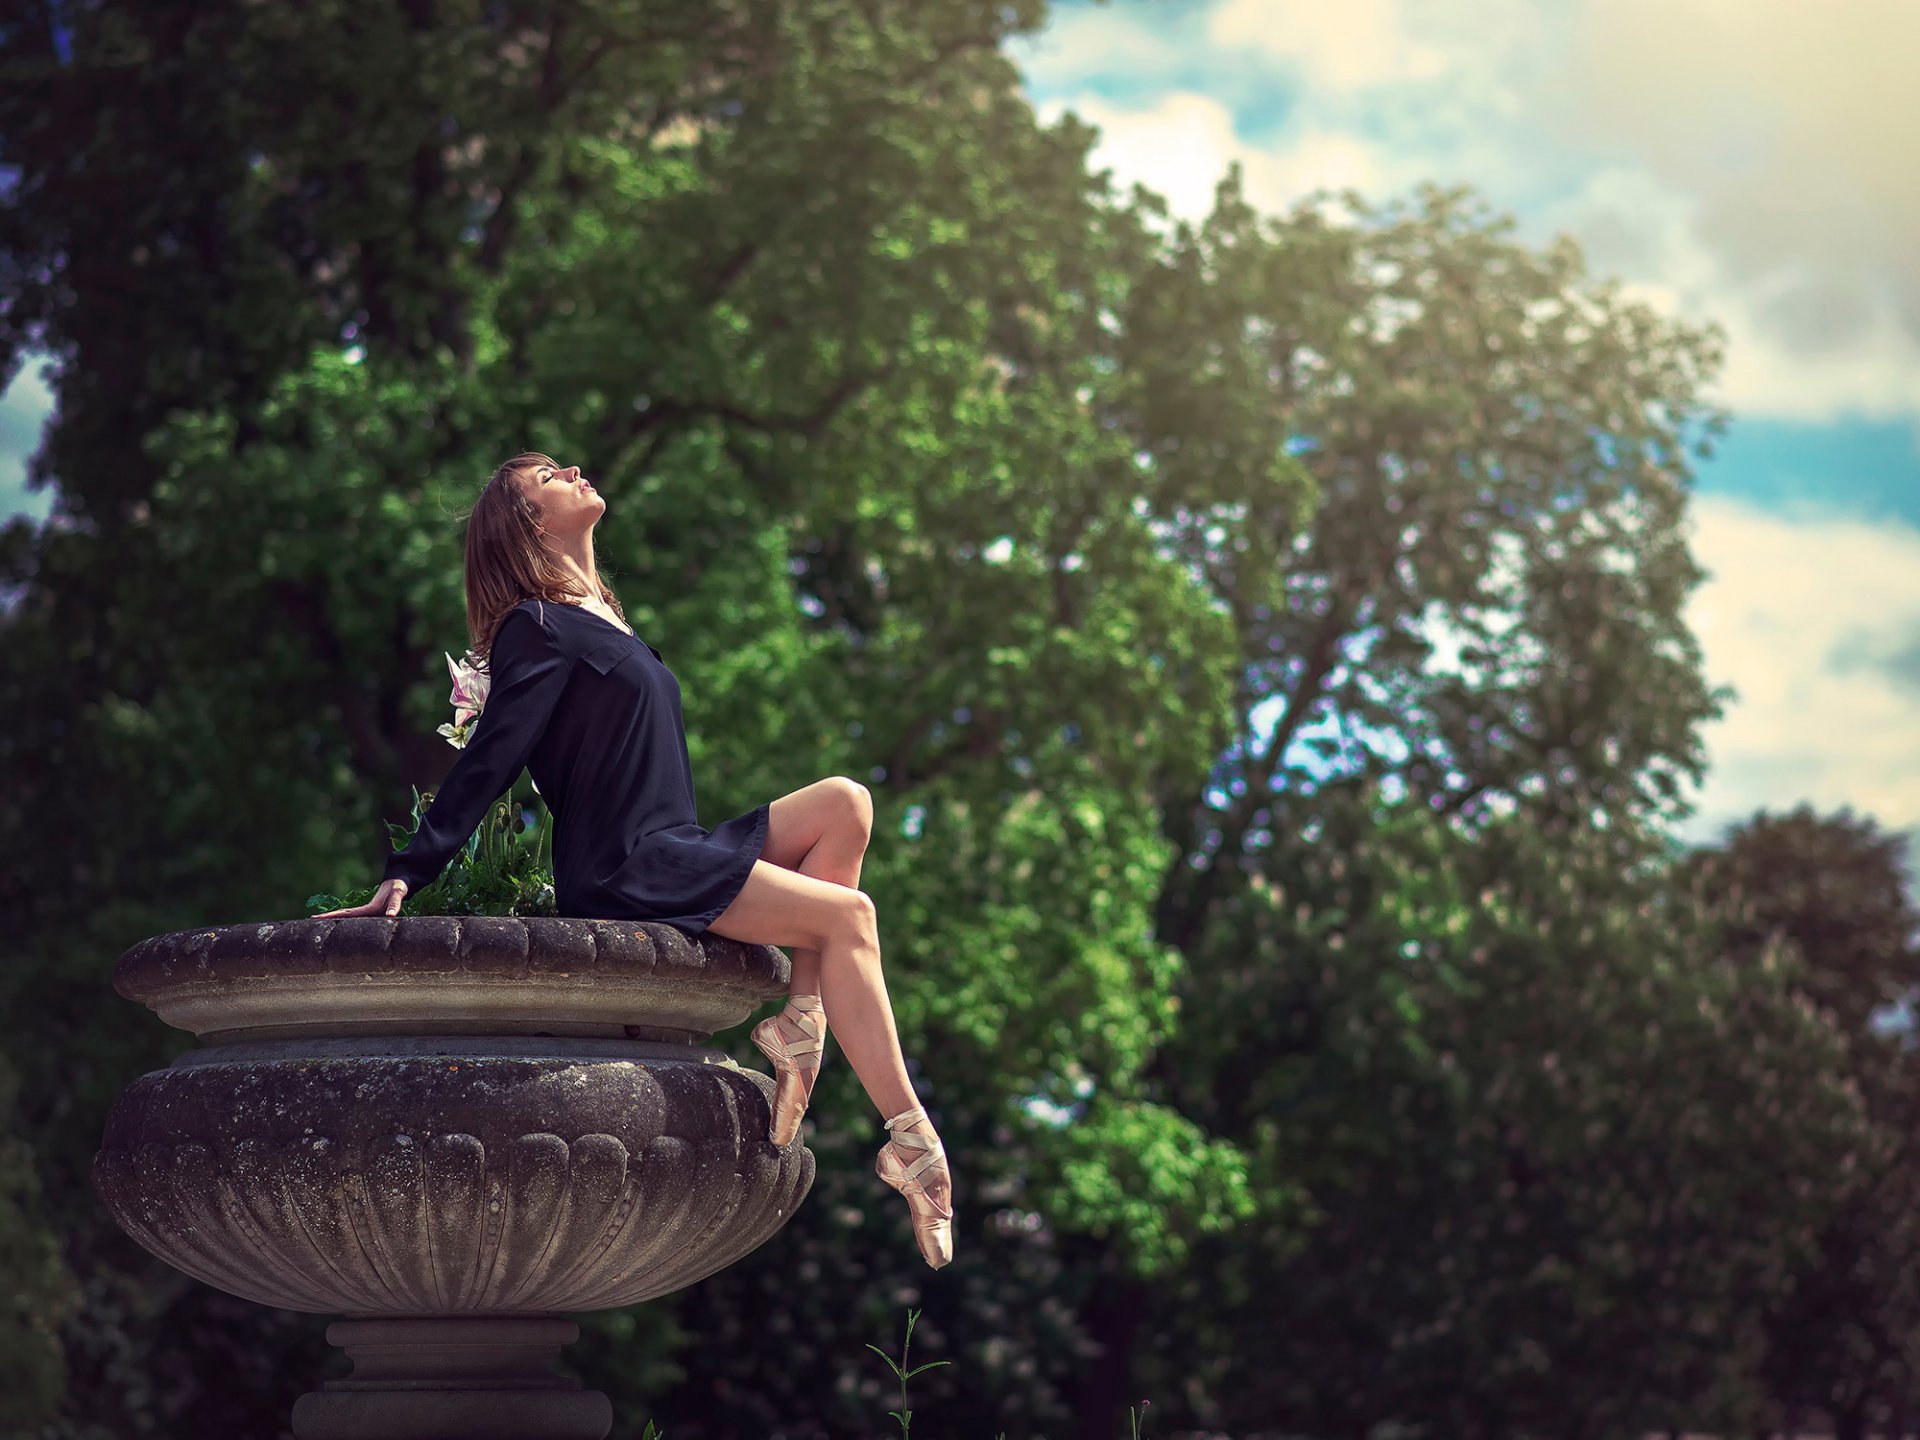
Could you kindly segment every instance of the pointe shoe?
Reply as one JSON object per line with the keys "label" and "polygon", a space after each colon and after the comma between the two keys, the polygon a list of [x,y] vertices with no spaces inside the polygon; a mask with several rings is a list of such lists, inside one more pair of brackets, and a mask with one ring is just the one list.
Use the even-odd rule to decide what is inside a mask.
{"label": "pointe shoe", "polygon": [[[894,1134],[880,1152],[874,1169],[882,1180],[906,1197],[912,1214],[916,1244],[928,1264],[938,1270],[952,1259],[951,1204],[943,1210],[927,1192],[919,1176],[930,1169],[948,1169],[943,1145],[929,1123],[924,1107],[917,1106],[885,1121],[886,1128]],[[910,1163],[900,1158],[894,1146],[926,1151]],[[926,1134],[905,1127],[916,1124],[926,1124]],[[951,1197],[951,1181],[949,1172],[949,1201]]]}
{"label": "pointe shoe", "polygon": [[[819,995],[791,995],[784,1011],[759,1023],[749,1037],[776,1068],[776,1088],[772,1104],[771,1141],[783,1148],[792,1142],[809,1102],[811,1082],[822,1064],[825,1032],[824,1008]],[[783,1020],[803,1033],[803,1038],[788,1041],[776,1022]]]}

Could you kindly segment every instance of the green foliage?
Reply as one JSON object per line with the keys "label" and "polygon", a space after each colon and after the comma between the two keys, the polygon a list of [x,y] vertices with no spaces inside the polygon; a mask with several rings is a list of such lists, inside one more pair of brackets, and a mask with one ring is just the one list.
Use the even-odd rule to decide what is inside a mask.
{"label": "green foliage", "polygon": [[919,1311],[909,1310],[901,1357],[898,1363],[872,1343],[867,1346],[886,1361],[898,1379],[901,1389],[901,1409],[887,1412],[900,1425],[903,1439],[911,1434],[910,1425],[913,1412],[907,1406],[907,1381],[925,1370],[952,1363],[944,1360],[929,1362],[911,1370],[905,1369],[914,1325],[919,1315]]}
{"label": "green foliage", "polygon": [[[1052,1223],[1064,1230],[1080,1231],[1111,1242],[1134,1270],[1146,1277],[1166,1276],[1188,1260],[1194,1237],[1227,1233],[1260,1211],[1252,1192],[1245,1153],[1232,1141],[1213,1137],[1186,1117],[1163,1106],[1097,1096],[1068,1124],[1035,1136],[1032,1149],[1040,1159],[1039,1177],[1058,1196],[1049,1213]],[[1301,1197],[1300,1188],[1283,1175],[1263,1201],[1268,1215],[1280,1216]],[[1046,1121],[1031,1121],[1034,1131],[1045,1131]]]}
{"label": "green foliage", "polygon": [[1801,1005],[1834,1026],[1848,1042],[1843,1072],[1865,1109],[1871,1130],[1851,1158],[1841,1203],[1809,1236],[1813,1246],[1765,1306],[1765,1353],[1757,1366],[1775,1403],[1828,1411],[1839,1433],[1899,1432],[1920,1387],[1920,1164],[1912,1139],[1920,1130],[1920,1059],[1907,1032],[1884,1032],[1872,1022],[1881,1005],[1913,993],[1920,942],[1903,872],[1907,841],[1848,811],[1822,817],[1803,804],[1784,814],[1757,814],[1729,829],[1721,843],[1686,858],[1677,873],[1723,916],[1724,946],[1738,964],[1760,967],[1783,955],[1782,974]]}
{"label": "green foliage", "polygon": [[[1435,1437],[1547,1432],[1570,1406],[1607,1434],[1641,1434],[1683,1416],[1718,1433],[1746,1433],[1758,1414],[1762,1301],[1811,1258],[1810,1239],[1843,1203],[1871,1139],[1839,1033],[1794,994],[1798,962],[1777,950],[1750,964],[1715,954],[1722,917],[1648,860],[1658,849],[1634,834],[1518,815],[1467,835],[1358,786],[1324,803],[1325,827],[1285,844],[1221,919],[1194,963],[1222,981],[1197,999],[1187,1036],[1216,1035],[1211,1052],[1186,1039],[1172,1050],[1187,1109],[1248,1144],[1254,1193],[1288,1182],[1308,1191],[1310,1226],[1302,1240],[1263,1215],[1238,1246],[1207,1245],[1193,1285],[1220,1291],[1229,1334],[1287,1294],[1300,1364],[1278,1371],[1238,1357],[1217,1383],[1236,1399],[1226,1424],[1287,1412],[1314,1434],[1417,1416]],[[1371,1355],[1365,1391],[1344,1382]],[[1246,953],[1275,957],[1268,967],[1233,966]]]}
{"label": "green foliage", "polygon": [[0,1273],[7,1277],[4,1303],[0,1303],[0,1431],[25,1435],[56,1414],[66,1388],[66,1363],[59,1337],[60,1328],[79,1313],[85,1302],[55,1234],[47,1226],[41,1183],[30,1147],[14,1133],[19,1078],[12,1063],[0,1055],[0,1119],[6,1122],[0,1137]]}
{"label": "green foliage", "polygon": [[[507,797],[497,801],[434,883],[404,897],[401,913],[423,915],[555,915],[556,911],[552,865],[552,814],[539,800],[529,812]],[[422,792],[416,786],[409,825],[388,823],[394,851],[407,847],[432,803],[433,791]],[[308,896],[306,903],[310,913],[360,905],[371,899],[380,887],[376,884],[337,895],[324,893]]]}

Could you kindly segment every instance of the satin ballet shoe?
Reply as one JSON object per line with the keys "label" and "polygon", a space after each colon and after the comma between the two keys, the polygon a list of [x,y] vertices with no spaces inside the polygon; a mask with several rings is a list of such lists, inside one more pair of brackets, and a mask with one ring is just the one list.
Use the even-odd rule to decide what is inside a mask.
{"label": "satin ballet shoe", "polygon": [[[791,995],[784,1011],[759,1023],[749,1037],[774,1066],[777,1075],[769,1137],[775,1145],[783,1148],[792,1142],[809,1103],[812,1078],[817,1076],[823,1057],[825,1031],[824,1008],[819,995]],[[790,1027],[804,1032],[799,1039],[788,1040],[776,1022],[784,1019]]]}
{"label": "satin ballet shoe", "polygon": [[[943,1145],[932,1129],[924,1107],[917,1106],[885,1121],[888,1131],[895,1132],[876,1158],[875,1171],[882,1180],[906,1198],[912,1213],[916,1244],[927,1263],[936,1270],[948,1264],[952,1259],[951,1204],[943,1210],[926,1190],[920,1177],[930,1169],[948,1175],[949,1200],[951,1196],[951,1180]],[[926,1151],[908,1164],[894,1147]],[[905,1127],[924,1124],[925,1134]]]}

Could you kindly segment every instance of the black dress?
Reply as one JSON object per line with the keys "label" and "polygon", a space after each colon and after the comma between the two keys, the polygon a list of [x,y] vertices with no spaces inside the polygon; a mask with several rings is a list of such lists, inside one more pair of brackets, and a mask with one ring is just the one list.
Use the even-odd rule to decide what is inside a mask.
{"label": "black dress", "polygon": [[582,606],[526,600],[509,612],[494,634],[487,702],[409,845],[389,857],[383,878],[405,880],[412,894],[434,881],[496,801],[525,767],[554,816],[553,859],[557,912],[566,917],[655,920],[699,934],[736,898],[763,849],[771,806],[766,802],[707,831],[696,822],[695,793],[677,680],[654,647]]}

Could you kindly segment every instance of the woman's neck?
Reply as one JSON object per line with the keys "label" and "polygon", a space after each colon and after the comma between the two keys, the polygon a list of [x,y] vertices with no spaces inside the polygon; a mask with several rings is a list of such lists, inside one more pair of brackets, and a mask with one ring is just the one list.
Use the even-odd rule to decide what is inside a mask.
{"label": "woman's neck", "polygon": [[[571,587],[579,591],[596,603],[601,603],[601,591],[591,545],[587,535],[583,534],[570,543],[552,548],[551,553],[555,564],[566,575]],[[554,537],[548,536],[550,545]]]}
{"label": "woman's neck", "polygon": [[597,607],[604,606],[603,594],[596,575],[592,571],[582,573],[569,565],[561,567],[566,572],[568,593],[578,596],[582,603]]}

